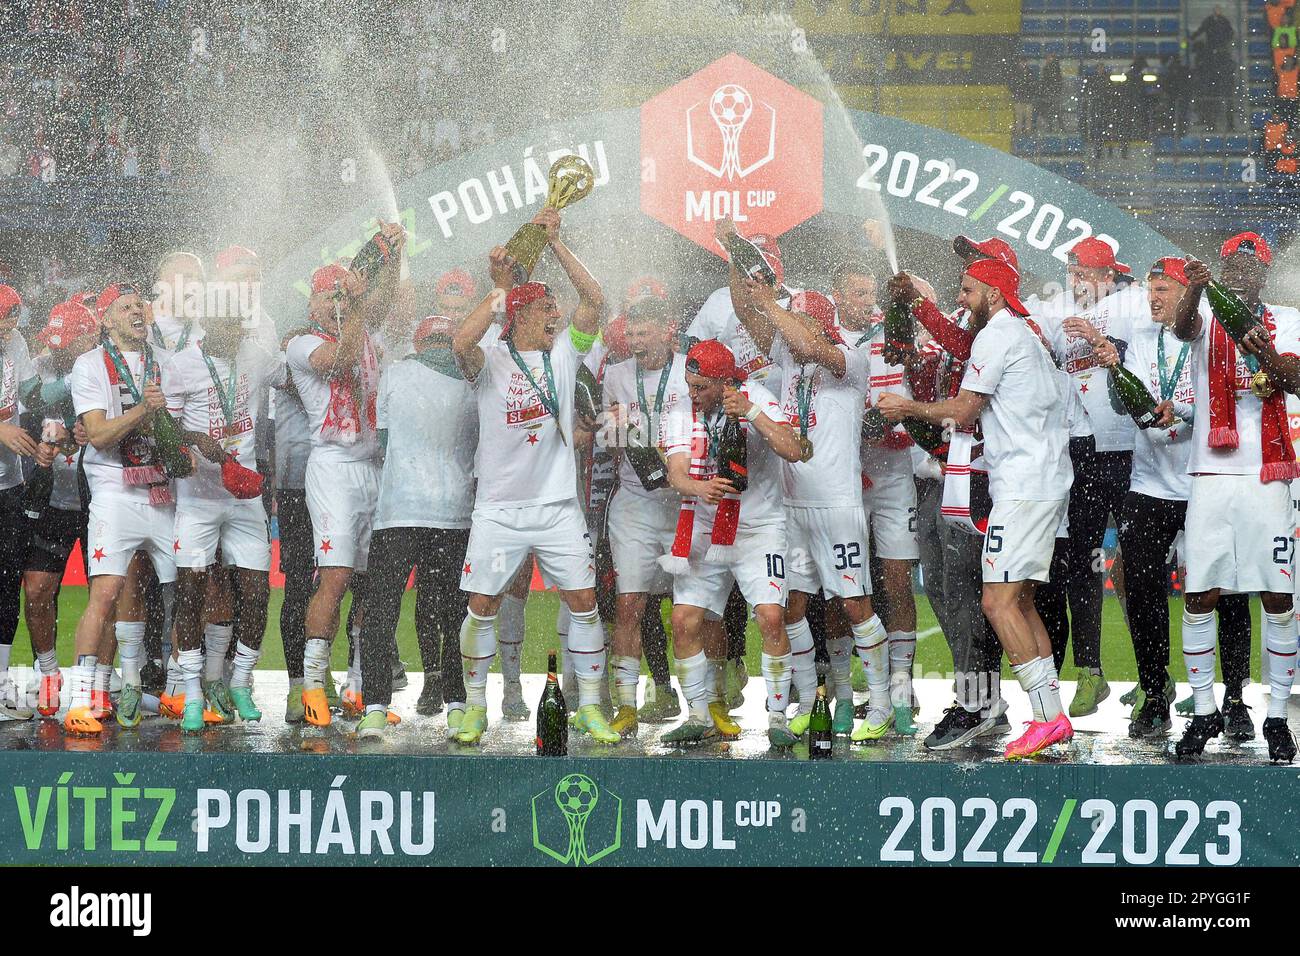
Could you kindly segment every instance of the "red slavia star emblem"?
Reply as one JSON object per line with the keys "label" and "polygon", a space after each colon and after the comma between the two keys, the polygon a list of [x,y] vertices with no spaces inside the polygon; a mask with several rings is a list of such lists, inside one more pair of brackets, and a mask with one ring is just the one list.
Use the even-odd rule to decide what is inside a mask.
{"label": "red slavia star emblem", "polygon": [[1080,385],[1080,393],[1087,393],[1088,387],[1086,383]]}
{"label": "red slavia star emblem", "polygon": [[180,545],[179,539],[175,539],[173,547],[175,552],[179,552],[181,548],[181,543]]}
{"label": "red slavia star emblem", "polygon": [[331,540],[327,538],[322,540],[320,550],[324,553],[328,554],[332,549]]}
{"label": "red slavia star emblem", "polygon": [[468,562],[466,562],[463,569],[463,574],[471,574],[471,564]]}
{"label": "red slavia star emblem", "polygon": [[774,695],[774,696],[776,700],[782,700],[784,696],[778,693]]}
{"label": "red slavia star emblem", "polygon": [[538,436],[534,433],[530,433],[527,437],[527,441],[529,445],[536,445],[538,442]]}
{"label": "red slavia star emblem", "polygon": [[75,461],[74,456],[68,454],[65,458],[65,462],[68,466],[72,466]]}
{"label": "red slavia star emblem", "polygon": [[97,561],[101,561],[105,557],[103,549],[98,546],[94,551],[92,557]]}

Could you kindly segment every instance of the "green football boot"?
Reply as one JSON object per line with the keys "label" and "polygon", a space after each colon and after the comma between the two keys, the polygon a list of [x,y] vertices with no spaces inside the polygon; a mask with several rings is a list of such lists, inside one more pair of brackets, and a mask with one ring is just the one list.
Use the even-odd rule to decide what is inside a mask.
{"label": "green football boot", "polygon": [[620,735],[609,727],[599,705],[589,704],[579,708],[571,722],[571,727],[581,733],[586,733],[599,742],[609,744],[616,744],[621,740]]}
{"label": "green football boot", "polygon": [[769,727],[767,733],[770,745],[774,749],[788,749],[793,747],[801,738],[791,730],[784,716],[780,714],[769,714]]}
{"label": "green football boot", "polygon": [[464,709],[459,705],[448,710],[447,717],[447,736],[449,740],[454,738],[461,728],[465,714]]}
{"label": "green football boot", "polygon": [[914,723],[915,710],[909,705],[902,705],[894,707],[894,721],[895,731],[902,736],[916,736],[917,728]]}
{"label": "green football boot", "polygon": [[487,710],[485,706],[469,705],[464,713],[454,738],[458,743],[472,745],[479,744],[484,733],[488,726]]}
{"label": "green football boot", "polygon": [[1098,706],[1110,695],[1110,687],[1104,676],[1085,672],[1079,674],[1075,695],[1068,708],[1070,718],[1078,718],[1096,713]]}
{"label": "green football boot", "polygon": [[728,710],[735,710],[744,705],[744,690],[748,683],[749,677],[744,659],[737,661],[727,660],[724,672],[724,699]]}
{"label": "green football boot", "polygon": [[132,684],[124,684],[119,697],[115,712],[116,719],[120,726],[128,729],[137,727],[140,723],[142,718],[140,707],[142,694],[140,688]]}
{"label": "green football boot", "polygon": [[387,716],[384,711],[368,711],[357,726],[356,732],[358,739],[367,740],[373,740],[382,739],[388,725]]}
{"label": "green football boot", "polygon": [[285,719],[287,723],[301,723],[305,718],[305,710],[303,704],[303,692],[304,688],[302,684],[293,684],[290,688],[287,698]]}
{"label": "green football boot", "polygon": [[638,722],[638,714],[636,708],[630,705],[620,705],[613,720],[609,724],[611,730],[623,737],[635,735],[637,730]]}
{"label": "green football boot", "polygon": [[851,734],[851,741],[855,743],[883,738],[895,721],[896,710],[878,710],[874,709],[869,711],[867,716]]}
{"label": "green football boot", "polygon": [[1136,684],[1129,691],[1125,693],[1119,698],[1119,702],[1123,705],[1136,709],[1140,708],[1140,703],[1139,696],[1142,692],[1140,684]]}
{"label": "green football boot", "polygon": [[223,679],[218,679],[211,681],[205,681],[203,685],[204,695],[209,709],[220,717],[223,724],[234,722],[236,709],[228,687]]}
{"label": "green football boot", "polygon": [[837,699],[833,709],[832,732],[837,735],[846,735],[852,732],[854,724],[854,705],[852,699]]}
{"label": "green football boot", "polygon": [[638,715],[639,721],[647,723],[662,723],[677,717],[681,715],[681,705],[676,690],[671,687],[656,686],[654,699],[646,701],[639,710]]}
{"label": "green football boot", "polygon": [[811,709],[807,712],[797,713],[795,717],[790,719],[788,723],[789,730],[798,737],[802,737],[807,731],[809,726],[811,715]]}
{"label": "green football boot", "polygon": [[184,733],[200,733],[204,728],[204,710],[202,702],[187,700],[184,706],[180,727]]}
{"label": "green football boot", "polygon": [[253,701],[251,687],[229,687],[229,693],[230,699],[240,719],[246,722],[257,722],[261,720],[262,714]]}
{"label": "green football boot", "polygon": [[324,677],[323,686],[328,707],[332,710],[338,710],[341,706],[340,697],[338,693],[332,673],[327,670]]}
{"label": "green football boot", "polygon": [[661,739],[664,744],[673,745],[699,743],[717,735],[717,731],[711,720],[707,723],[702,723],[692,718],[688,717],[687,721],[663,735]]}

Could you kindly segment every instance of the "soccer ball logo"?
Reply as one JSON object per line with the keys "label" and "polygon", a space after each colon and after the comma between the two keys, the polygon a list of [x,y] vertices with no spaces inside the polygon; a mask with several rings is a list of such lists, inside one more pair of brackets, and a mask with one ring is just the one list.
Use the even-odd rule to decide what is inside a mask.
{"label": "soccer ball logo", "polygon": [[734,84],[725,84],[714,91],[711,97],[709,107],[711,116],[721,127],[742,127],[751,116],[753,109],[753,103],[749,93],[741,86]]}
{"label": "soccer ball logo", "polygon": [[598,787],[590,777],[580,773],[575,773],[564,776],[555,787],[555,802],[566,816],[584,818],[594,809],[599,797]]}

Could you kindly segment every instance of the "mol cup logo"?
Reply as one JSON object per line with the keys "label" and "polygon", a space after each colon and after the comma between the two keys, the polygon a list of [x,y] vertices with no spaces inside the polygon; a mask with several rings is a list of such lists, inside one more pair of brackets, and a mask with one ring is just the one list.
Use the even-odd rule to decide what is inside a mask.
{"label": "mol cup logo", "polygon": [[823,210],[823,127],[821,102],[737,55],[731,53],[648,101],[641,110],[642,175],[641,206],[646,214],[721,257],[724,252],[714,237],[714,222],[730,215],[744,235],[763,233],[779,236]]}
{"label": "mol cup logo", "polygon": [[611,791],[602,791],[593,779],[583,773],[572,773],[563,777],[554,787],[534,795],[531,800],[534,848],[562,864],[580,866],[594,863],[621,849],[623,800]]}

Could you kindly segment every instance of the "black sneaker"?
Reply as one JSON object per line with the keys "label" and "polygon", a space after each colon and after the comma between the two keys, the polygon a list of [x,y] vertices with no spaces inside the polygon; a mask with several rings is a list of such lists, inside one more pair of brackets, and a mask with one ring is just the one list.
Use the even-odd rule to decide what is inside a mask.
{"label": "black sneaker", "polygon": [[1201,755],[1208,740],[1219,736],[1224,728],[1222,716],[1217,709],[1208,715],[1195,715],[1187,724],[1182,737],[1175,746],[1175,754],[1179,757],[1193,757]]}
{"label": "black sneaker", "polygon": [[1248,741],[1253,740],[1256,734],[1254,726],[1249,714],[1249,707],[1239,698],[1225,698],[1223,710],[1223,718],[1225,733],[1231,739],[1238,741]]}
{"label": "black sneaker", "polygon": [[980,731],[980,736],[997,736],[1011,732],[1011,725],[1005,710],[995,719],[984,717],[984,729]]}
{"label": "black sneaker", "polygon": [[159,661],[151,659],[142,666],[140,673],[142,691],[159,697],[165,688],[166,680],[166,672]]}
{"label": "black sneaker", "polygon": [[1154,697],[1146,696],[1142,706],[1130,723],[1128,731],[1130,738],[1153,739],[1167,734],[1171,727],[1168,704],[1163,694]]}
{"label": "black sneaker", "polygon": [[1295,736],[1290,731],[1286,718],[1269,717],[1263,722],[1263,736],[1268,745],[1270,762],[1279,762],[1291,763],[1297,754],[1297,745]]}
{"label": "black sneaker", "polygon": [[440,680],[435,676],[426,675],[421,693],[417,701],[416,708],[417,714],[424,716],[435,716],[443,710],[443,698]]}
{"label": "black sneaker", "polygon": [[937,751],[951,749],[965,745],[980,734],[985,722],[978,712],[969,712],[959,705],[955,704],[944,711],[944,715],[923,743],[925,749]]}

